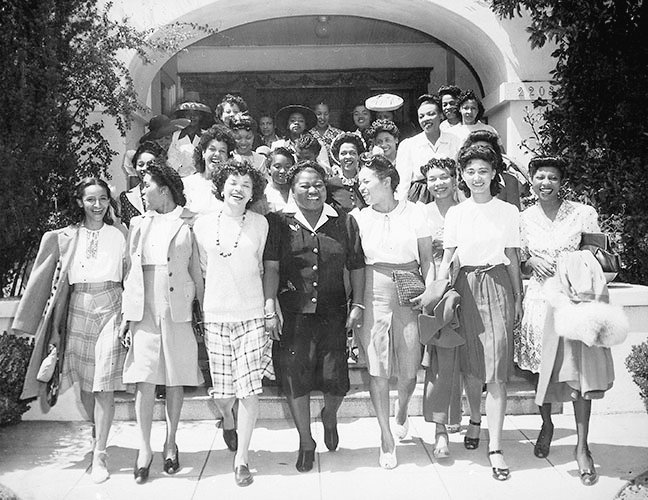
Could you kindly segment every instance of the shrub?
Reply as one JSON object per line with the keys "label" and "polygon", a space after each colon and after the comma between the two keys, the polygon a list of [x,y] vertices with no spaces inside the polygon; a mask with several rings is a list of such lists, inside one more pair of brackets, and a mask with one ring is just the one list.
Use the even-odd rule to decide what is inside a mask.
{"label": "shrub", "polygon": [[625,363],[627,368],[632,375],[633,381],[639,386],[640,394],[648,412],[648,339],[641,344],[633,346],[631,352],[626,359]]}
{"label": "shrub", "polygon": [[33,343],[28,339],[5,333],[0,336],[0,425],[6,425],[18,423],[21,419],[22,414],[29,410],[30,406],[20,399],[26,372],[33,347]]}

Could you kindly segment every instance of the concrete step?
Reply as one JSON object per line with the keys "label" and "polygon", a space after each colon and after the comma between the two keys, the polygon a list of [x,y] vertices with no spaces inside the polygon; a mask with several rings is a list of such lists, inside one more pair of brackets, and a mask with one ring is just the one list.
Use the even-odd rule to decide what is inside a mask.
{"label": "concrete step", "polygon": [[[368,389],[368,375],[363,366],[350,366],[351,389],[345,398],[339,411],[338,416],[353,418],[375,416]],[[207,393],[207,387],[186,388],[182,416],[182,420],[200,420],[219,419],[220,415],[212,399]],[[534,401],[534,390],[532,384],[517,375],[507,386],[508,400],[506,413],[514,415],[538,413],[538,409]],[[281,396],[277,386],[265,386],[263,393],[260,397],[260,419],[290,419],[290,413],[285,398]],[[133,394],[117,393],[116,398],[115,420],[135,420],[135,415]],[[420,370],[417,377],[417,385],[410,404],[410,415],[417,416],[422,415],[424,370]],[[314,392],[311,396],[311,416],[318,416],[324,403],[322,393]],[[159,399],[155,403],[154,416],[156,420],[164,420],[164,401]],[[392,383],[390,394],[392,406],[397,397],[396,385]],[[467,402],[464,395],[462,402],[465,416],[468,414]],[[484,393],[481,410],[483,415],[485,398]],[[560,404],[554,409],[559,412]]]}

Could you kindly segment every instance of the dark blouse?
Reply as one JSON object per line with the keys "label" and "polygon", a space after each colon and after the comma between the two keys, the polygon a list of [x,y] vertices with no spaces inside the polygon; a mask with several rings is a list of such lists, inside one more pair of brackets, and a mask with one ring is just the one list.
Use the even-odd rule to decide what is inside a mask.
{"label": "dark blouse", "polygon": [[367,206],[359,190],[357,181],[352,185],[344,185],[340,176],[333,175],[326,180],[327,196],[327,203],[336,209],[341,210],[347,213],[351,212],[356,207],[361,209]]}
{"label": "dark blouse", "polygon": [[354,218],[337,209],[338,217],[331,217],[314,232],[299,222],[293,213],[268,213],[269,231],[263,259],[267,261],[278,261],[280,278],[278,297],[282,310],[300,313],[324,313],[327,308],[344,307],[347,301],[343,277],[343,271],[345,267],[349,270],[365,268],[364,258],[357,224]]}
{"label": "dark blouse", "polygon": [[126,192],[122,192],[119,197],[120,203],[120,216],[123,223],[124,223],[128,229],[130,225],[130,220],[135,217],[141,215],[141,213],[138,208],[133,205],[128,199],[126,195]]}

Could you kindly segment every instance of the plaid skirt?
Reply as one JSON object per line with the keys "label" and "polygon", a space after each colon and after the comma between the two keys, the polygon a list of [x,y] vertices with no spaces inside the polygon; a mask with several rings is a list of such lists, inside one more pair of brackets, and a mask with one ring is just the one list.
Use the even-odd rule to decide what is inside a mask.
{"label": "plaid skirt", "polygon": [[241,398],[262,393],[262,380],[264,376],[272,375],[272,360],[271,355],[272,343],[265,331],[263,317],[250,320],[237,322],[205,322],[205,337],[212,381],[212,388],[208,391],[214,398]]}
{"label": "plaid skirt", "polygon": [[122,288],[120,284],[115,282],[105,282],[101,283],[78,283],[73,285],[68,312],[66,344],[61,391],[77,382],[82,391],[93,392],[126,390],[121,377],[126,353],[118,338],[119,325],[117,319],[121,309]]}

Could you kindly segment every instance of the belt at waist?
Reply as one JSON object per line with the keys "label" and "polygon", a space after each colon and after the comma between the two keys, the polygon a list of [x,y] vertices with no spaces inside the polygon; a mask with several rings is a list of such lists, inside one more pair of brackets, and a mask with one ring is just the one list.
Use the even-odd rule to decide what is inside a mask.
{"label": "belt at waist", "polygon": [[477,273],[485,273],[489,271],[497,268],[501,266],[504,267],[504,264],[496,264],[492,265],[488,265],[478,266],[462,266],[461,271],[468,273],[472,272]]}
{"label": "belt at waist", "polygon": [[366,267],[372,269],[378,272],[387,275],[391,276],[392,271],[396,270],[409,271],[419,271],[419,264],[415,260],[410,262],[397,264],[391,263],[377,262]]}
{"label": "belt at waist", "polygon": [[108,290],[116,288],[121,288],[121,283],[112,281],[105,281],[107,282],[85,283],[76,283],[72,284],[73,291],[80,292],[99,292]]}

